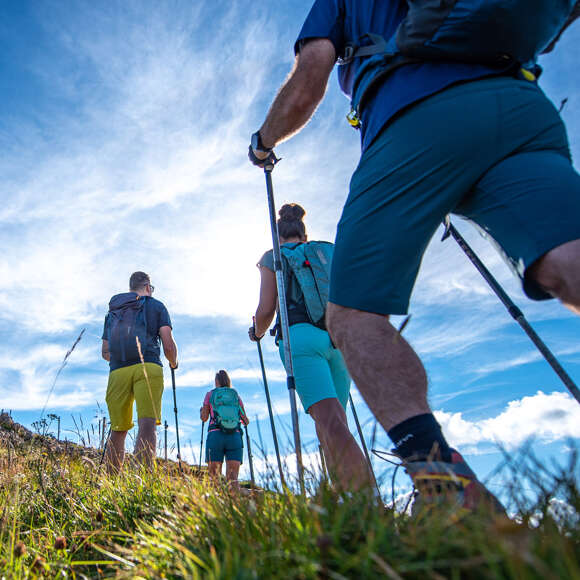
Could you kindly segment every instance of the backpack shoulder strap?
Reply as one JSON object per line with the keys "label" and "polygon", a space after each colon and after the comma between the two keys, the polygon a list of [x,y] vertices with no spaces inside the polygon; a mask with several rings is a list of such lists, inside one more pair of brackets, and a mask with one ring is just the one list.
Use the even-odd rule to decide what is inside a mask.
{"label": "backpack shoulder strap", "polygon": [[[339,56],[338,63],[340,65],[344,65],[348,64],[354,60],[354,58],[373,56],[377,54],[383,54],[389,52],[389,45],[382,35],[371,33],[365,33],[354,42],[347,43],[345,46],[343,55]],[[362,46],[361,47],[361,42],[368,38],[371,42]]]}
{"label": "backpack shoulder strap", "polygon": [[142,297],[143,302],[141,308],[144,320],[145,326],[146,335],[149,336],[148,322],[147,315],[147,303],[148,301],[146,296]]}

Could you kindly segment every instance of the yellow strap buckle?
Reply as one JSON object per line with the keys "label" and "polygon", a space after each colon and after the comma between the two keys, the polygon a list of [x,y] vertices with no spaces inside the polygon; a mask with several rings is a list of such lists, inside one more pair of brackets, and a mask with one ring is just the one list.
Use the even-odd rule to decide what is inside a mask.
{"label": "yellow strap buckle", "polygon": [[356,129],[360,129],[361,125],[361,121],[355,109],[351,108],[350,112],[346,115],[347,122],[354,128]]}
{"label": "yellow strap buckle", "polygon": [[528,81],[531,82],[535,82],[537,79],[536,75],[531,71],[527,69],[522,67],[521,69],[520,67],[520,74],[523,79]]}

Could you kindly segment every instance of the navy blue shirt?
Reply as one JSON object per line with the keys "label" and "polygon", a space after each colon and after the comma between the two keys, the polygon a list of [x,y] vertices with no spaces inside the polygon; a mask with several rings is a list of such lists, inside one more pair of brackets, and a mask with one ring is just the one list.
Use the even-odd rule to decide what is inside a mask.
{"label": "navy blue shirt", "polygon": [[[154,363],[162,366],[160,355],[160,344],[159,329],[164,326],[168,326],[172,328],[170,317],[166,307],[162,302],[152,297],[141,297],[147,301],[144,306],[147,323],[147,332],[149,339],[143,354],[144,361]],[[127,366],[140,363],[140,360],[117,361],[111,358],[110,363],[110,371]],[[108,322],[109,314],[105,318],[104,327],[102,337],[103,340],[108,340]]]}
{"label": "navy blue shirt", "polygon": [[[498,74],[497,69],[479,65],[450,62],[427,62],[423,64],[409,64],[393,71],[369,100],[362,111],[361,145],[364,152],[391,118],[410,105],[441,90],[454,84]],[[380,34],[388,41],[408,11],[407,2],[403,0],[316,0],[302,28],[295,45],[295,52],[299,52],[304,40],[319,38],[326,38],[332,42],[338,57],[342,55],[346,44],[357,41],[366,33]],[[339,66],[338,73],[340,87],[349,98],[356,73],[363,62],[363,58],[355,58],[351,63]]]}

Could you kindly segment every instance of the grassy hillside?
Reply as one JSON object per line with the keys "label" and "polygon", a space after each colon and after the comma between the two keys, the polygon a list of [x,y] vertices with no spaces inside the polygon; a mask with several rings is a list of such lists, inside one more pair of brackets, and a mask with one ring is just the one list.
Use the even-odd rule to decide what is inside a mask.
{"label": "grassy hillside", "polygon": [[[578,486],[567,473],[549,473],[531,461],[514,464],[514,502],[520,506],[517,521],[495,521],[475,516],[454,524],[444,515],[413,520],[369,504],[365,497],[338,498],[322,484],[310,499],[266,491],[236,498],[192,474],[181,477],[172,464],[161,466],[153,476],[131,468],[118,478],[109,479],[98,471],[98,452],[29,434],[15,424],[0,425],[0,578],[248,578],[434,578],[527,578],[550,579],[580,578],[580,534]],[[530,494],[518,491],[517,478],[527,470],[527,485],[534,485],[537,500],[530,503]],[[559,497],[561,512],[554,511],[554,496]]]}

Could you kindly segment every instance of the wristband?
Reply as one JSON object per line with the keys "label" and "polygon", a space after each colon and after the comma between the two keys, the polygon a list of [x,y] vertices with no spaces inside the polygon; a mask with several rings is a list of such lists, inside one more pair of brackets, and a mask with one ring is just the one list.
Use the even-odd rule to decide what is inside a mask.
{"label": "wristband", "polygon": [[264,146],[259,129],[251,137],[251,146],[254,151],[258,151],[266,153],[271,153],[273,150],[273,148],[268,148]]}

